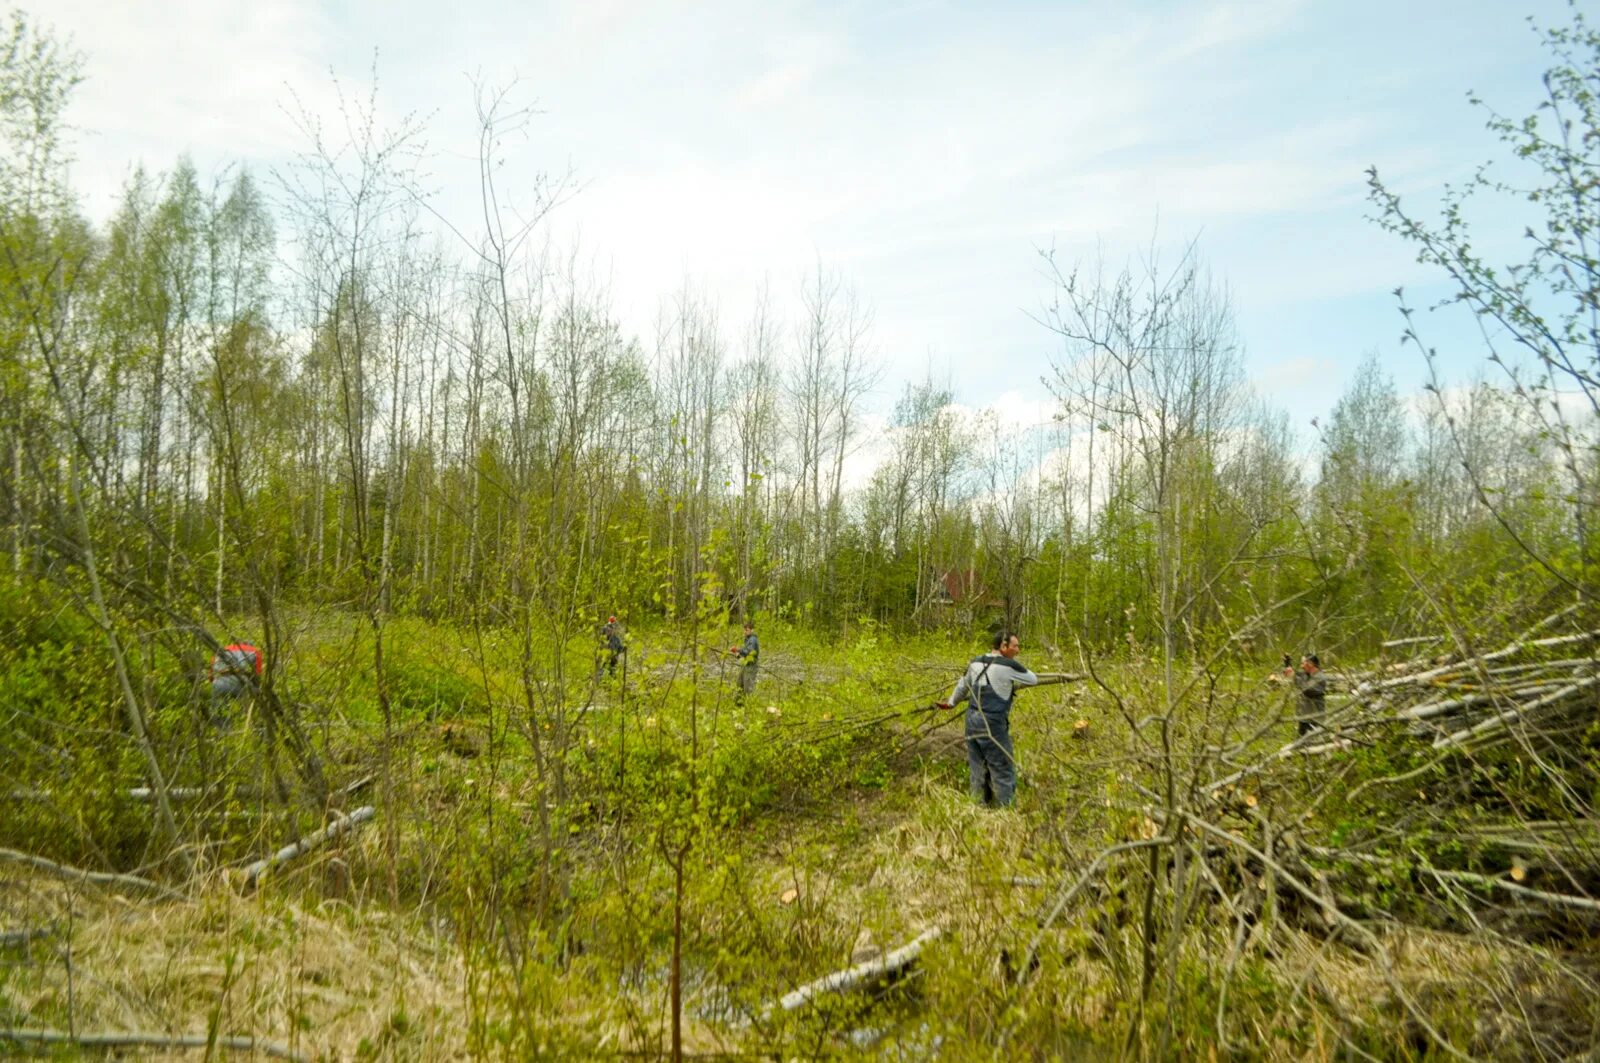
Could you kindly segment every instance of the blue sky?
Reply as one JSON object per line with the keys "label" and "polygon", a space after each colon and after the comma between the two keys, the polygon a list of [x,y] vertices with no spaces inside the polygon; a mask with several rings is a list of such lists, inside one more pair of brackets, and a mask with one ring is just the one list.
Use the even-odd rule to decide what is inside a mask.
{"label": "blue sky", "polygon": [[[91,215],[103,218],[135,160],[159,171],[187,151],[204,171],[231,161],[265,174],[303,144],[285,110],[292,91],[312,112],[333,113],[330,71],[360,91],[375,60],[385,115],[425,114],[438,210],[470,224],[476,196],[472,77],[503,85],[542,112],[507,149],[506,184],[516,191],[540,171],[573,171],[579,190],[550,220],[552,238],[572,242],[610,288],[617,314],[648,342],[658,303],[689,281],[715,300],[732,342],[764,280],[782,304],[817,261],[843,272],[875,314],[871,343],[885,370],[877,402],[885,412],[905,379],[952,376],[963,403],[1045,410],[1038,381],[1058,348],[1029,314],[1050,298],[1037,250],[1053,246],[1059,261],[1123,260],[1158,239],[1171,248],[1198,236],[1202,258],[1231,291],[1251,381],[1301,429],[1330,408],[1365,352],[1377,352],[1405,391],[1421,382],[1420,358],[1400,349],[1392,288],[1438,293],[1409,250],[1367,222],[1364,169],[1373,163],[1420,208],[1499,149],[1464,96],[1472,88],[1513,116],[1531,111],[1546,58],[1525,18],[1560,25],[1568,7],[1562,0],[1296,0],[1019,4],[590,3],[400,2],[55,0],[31,12],[74,40],[89,74],[71,116],[79,131],[73,179]],[[1461,378],[1480,368],[1470,330],[1441,322],[1428,327]]]}

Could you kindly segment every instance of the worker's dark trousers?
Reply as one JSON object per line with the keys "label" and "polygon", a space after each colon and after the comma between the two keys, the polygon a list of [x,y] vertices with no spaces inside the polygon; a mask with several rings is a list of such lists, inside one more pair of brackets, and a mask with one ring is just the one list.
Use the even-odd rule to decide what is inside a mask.
{"label": "worker's dark trousers", "polygon": [[969,706],[965,715],[965,730],[969,767],[969,789],[973,799],[988,805],[1007,806],[1012,805],[1016,781],[1015,765],[1008,714],[989,714]]}
{"label": "worker's dark trousers", "polygon": [[747,664],[740,667],[738,683],[739,688],[737,699],[741,704],[747,695],[753,694],[756,684],[758,665],[754,664]]}
{"label": "worker's dark trousers", "polygon": [[1314,730],[1322,728],[1324,712],[1324,699],[1313,699],[1302,696],[1298,718],[1298,735],[1303,736]]}
{"label": "worker's dark trousers", "polygon": [[211,681],[211,701],[210,723],[219,731],[231,730],[239,711],[237,706],[252,690],[252,686],[245,678],[234,675],[221,675]]}

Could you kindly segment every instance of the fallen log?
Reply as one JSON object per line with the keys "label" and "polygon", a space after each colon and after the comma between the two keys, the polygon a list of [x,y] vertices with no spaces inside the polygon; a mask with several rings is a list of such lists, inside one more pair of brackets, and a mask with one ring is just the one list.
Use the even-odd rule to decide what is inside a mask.
{"label": "fallen log", "polygon": [[[47,802],[55,799],[55,790],[35,789],[13,789],[5,795],[8,799],[16,801]],[[221,791],[214,788],[188,787],[169,787],[166,792],[169,800],[196,800]],[[131,801],[144,803],[155,800],[156,791],[149,787],[134,787],[113,792]],[[238,787],[232,792],[238,796],[255,796],[259,791],[255,786]]]}
{"label": "fallen log", "polygon": [[1491,876],[1468,872],[1429,869],[1428,873],[1437,878],[1454,880],[1497,889],[1549,905],[1600,912],[1600,902],[1592,898],[1553,893],[1534,889],[1509,881]]}
{"label": "fallen log", "polygon": [[0,948],[16,948],[25,946],[36,940],[52,936],[54,932],[47,928],[24,928],[19,930],[0,931]]}
{"label": "fallen log", "polygon": [[245,888],[254,888],[273,869],[357,828],[375,816],[375,809],[371,806],[363,806],[346,815],[337,818],[321,829],[282,848],[275,853],[254,862],[245,868]]}
{"label": "fallen log", "polygon": [[1551,671],[1567,668],[1575,669],[1587,666],[1592,668],[1596,663],[1593,658],[1566,658],[1546,661],[1528,662],[1483,669],[1488,674],[1494,676],[1515,675],[1528,672]]}
{"label": "fallen log", "polygon": [[376,774],[368,774],[352,782],[334,793],[333,797],[345,797],[352,796],[368,788],[376,779]]}
{"label": "fallen log", "polygon": [[6,796],[8,800],[22,802],[47,802],[52,800],[53,795],[50,790],[38,789],[27,789],[17,788],[7,792]]}
{"label": "fallen log", "polygon": [[1358,744],[1350,738],[1331,738],[1317,744],[1298,746],[1293,750],[1298,756],[1317,756],[1353,748]]}
{"label": "fallen log", "polygon": [[1484,824],[1468,827],[1458,828],[1458,833],[1468,833],[1482,837],[1495,837],[1504,835],[1533,836],[1555,835],[1560,836],[1587,836],[1600,842],[1600,819],[1580,819],[1515,821],[1495,824]]}
{"label": "fallen log", "polygon": [[[208,792],[205,788],[193,787],[168,787],[166,792],[168,797],[173,800],[194,800],[204,797]],[[146,802],[156,800],[157,793],[154,789],[147,787],[137,787],[129,789],[125,793],[126,797],[133,801]]]}
{"label": "fallen log", "polygon": [[1540,693],[1555,689],[1557,685],[1547,684],[1538,684],[1536,689],[1514,687],[1492,693],[1478,693],[1450,699],[1423,703],[1403,708],[1396,713],[1397,718],[1404,720],[1424,720],[1458,711],[1534,693]]}
{"label": "fallen log", "polygon": [[1430,635],[1401,638],[1384,641],[1380,645],[1381,649],[1386,649],[1409,645],[1442,641],[1447,636],[1441,635]]}
{"label": "fallen log", "polygon": [[270,1057],[309,1063],[311,1057],[276,1042],[250,1037],[213,1037],[206,1034],[175,1035],[132,1031],[122,1032],[72,1032],[41,1028],[0,1028],[0,1040],[23,1044],[50,1045],[73,1045],[90,1048],[207,1049],[215,1047],[244,1052],[258,1052]]}
{"label": "fallen log", "polygon": [[1524,720],[1529,712],[1555,704],[1600,684],[1600,676],[1591,676],[1578,682],[1567,685],[1528,704],[1496,713],[1480,723],[1462,730],[1440,735],[1433,743],[1433,748],[1440,749],[1460,746],[1473,739],[1509,728],[1511,724]]}
{"label": "fallen log", "polygon": [[[175,800],[194,800],[227,792],[238,798],[252,798],[260,796],[260,788],[253,786],[241,786],[225,790],[220,787],[169,787],[168,796]],[[329,795],[333,799],[351,796],[369,787],[376,779],[376,775],[368,774]],[[143,802],[152,800],[155,792],[146,786],[128,789],[125,794],[130,800]]]}
{"label": "fallen log", "polygon": [[[785,1011],[792,1011],[825,994],[847,991],[864,983],[901,970],[911,964],[920,954],[925,946],[941,937],[942,928],[935,926],[925,931],[906,945],[887,954],[879,959],[860,964],[831,974],[800,987],[781,998],[775,1007]],[[765,1010],[769,1013],[775,1009],[770,1006]]]}
{"label": "fallen log", "polygon": [[1368,681],[1357,686],[1353,693],[1360,695],[1428,682],[1456,673],[1464,675],[1479,667],[1514,656],[1523,651],[1596,640],[1600,633],[1591,631],[1528,641],[1518,641],[1493,652],[1464,660],[1455,661],[1420,672],[1404,674],[1384,679]]}
{"label": "fallen log", "polygon": [[0,860],[26,865],[62,879],[157,893],[173,899],[183,899],[182,895],[168,887],[138,876],[127,874],[89,871],[73,867],[31,854],[0,848]]}

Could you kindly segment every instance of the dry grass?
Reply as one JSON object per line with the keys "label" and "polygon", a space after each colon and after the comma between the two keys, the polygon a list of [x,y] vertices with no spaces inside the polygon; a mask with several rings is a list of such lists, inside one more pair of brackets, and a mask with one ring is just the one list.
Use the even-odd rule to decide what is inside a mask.
{"label": "dry grass", "polygon": [[[3,1007],[32,1025],[202,1034],[213,1021],[221,1035],[265,1038],[321,1058],[451,1059],[468,1057],[474,1004],[467,998],[468,964],[454,943],[418,913],[397,915],[347,881],[345,865],[370,866],[375,853],[346,851],[310,857],[274,889],[243,896],[226,875],[214,874],[188,902],[153,903],[5,868],[0,883],[4,927],[51,926],[56,936],[5,954]],[[931,925],[943,926],[947,937],[927,956],[924,986],[933,1003],[948,1005],[943,984],[978,984],[1004,995],[1001,947],[1017,955],[1064,876],[1030,857],[1035,828],[1027,812],[983,810],[941,782],[908,777],[909,798],[860,804],[855,822],[819,821],[767,844],[742,882],[743,901],[785,941],[786,986],[821,976],[875,949],[892,949]],[[1287,925],[1276,932],[1268,968],[1277,987],[1265,1001],[1234,991],[1224,1046],[1278,1059],[1305,1054],[1307,1044],[1275,1033],[1286,1024],[1310,1033],[1309,1058],[1334,1058],[1352,1034],[1402,1053],[1424,1044],[1396,1000],[1396,984],[1476,1051],[1497,1057],[1551,1050],[1558,1058],[1592,1042],[1593,1030],[1584,1028],[1586,981],[1526,948],[1512,955],[1494,943],[1413,929],[1384,935],[1393,977],[1372,956]],[[550,1015],[568,1027],[564,1043],[588,1043],[595,1052],[662,1050],[667,1011],[665,970],[657,963],[632,987],[604,981],[601,966],[579,962],[550,975],[549,991],[564,999]],[[1085,930],[1093,905],[1084,903],[1061,922],[1041,989],[1062,1020],[1090,1030],[1126,1020],[1106,949],[1135,954],[1137,935],[1131,927]],[[759,1035],[709,1015],[729,989],[702,969],[685,978],[686,1049],[702,1053],[748,1048]],[[1198,929],[1184,947],[1190,963],[1203,967],[1228,951],[1226,929]],[[702,898],[693,920],[711,929],[716,900]],[[1546,1023],[1545,1042],[1534,1045],[1520,1016]],[[373,849],[380,839],[371,831],[347,845]],[[333,889],[352,899],[312,899]],[[836,1035],[828,1051],[852,1052]],[[1084,934],[1102,934],[1098,946],[1086,947]],[[857,843],[837,845],[842,831]]]}
{"label": "dry grass", "polygon": [[[4,1009],[32,1024],[80,1030],[201,1034],[214,1022],[220,1035],[262,1037],[314,1056],[349,1058],[376,1052],[387,1058],[434,1060],[464,1057],[467,1037],[462,1004],[463,964],[452,943],[438,938],[420,917],[398,917],[382,908],[336,900],[309,903],[269,892],[245,897],[225,875],[212,876],[192,901],[153,904],[7,869],[0,881],[7,926],[52,927],[54,936],[4,956]],[[336,867],[325,854],[317,863]]]}

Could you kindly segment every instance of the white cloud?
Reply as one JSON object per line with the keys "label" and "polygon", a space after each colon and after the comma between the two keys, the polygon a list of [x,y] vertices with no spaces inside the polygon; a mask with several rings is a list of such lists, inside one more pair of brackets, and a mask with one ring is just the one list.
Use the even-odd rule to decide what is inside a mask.
{"label": "white cloud", "polygon": [[734,105],[740,108],[759,108],[765,105],[789,99],[810,82],[815,72],[814,63],[794,61],[781,64],[745,84],[734,94]]}
{"label": "white cloud", "polygon": [[766,68],[731,92],[729,103],[735,111],[757,111],[766,114],[778,106],[795,104],[812,89],[826,71],[845,56],[845,50],[841,41],[829,34],[812,31],[787,35],[767,50]]}
{"label": "white cloud", "polygon": [[1002,392],[991,401],[977,408],[959,402],[947,407],[962,418],[975,421],[983,417],[990,417],[1008,434],[1021,434],[1040,427],[1054,424],[1059,405],[1052,395],[1041,389],[1029,392],[1013,389]]}
{"label": "white cloud", "polygon": [[1268,37],[1288,23],[1304,6],[1304,0],[1232,0],[1207,7],[1195,6],[1188,9],[1188,19],[1178,19],[1178,31],[1174,34],[1175,42],[1165,57],[1167,61],[1194,56],[1246,42]]}
{"label": "white cloud", "polygon": [[1318,388],[1319,383],[1335,377],[1342,368],[1340,361],[1326,356],[1296,354],[1282,357],[1267,365],[1252,376],[1252,382],[1258,390],[1269,393],[1276,392],[1290,393]]}
{"label": "white cloud", "polygon": [[115,3],[98,0],[56,0],[42,19],[67,35],[84,56],[86,81],[80,88],[70,115],[79,132],[73,179],[94,214],[104,214],[132,164],[142,161],[153,170],[167,170],[181,153],[192,153],[200,164],[214,166],[230,159],[267,160],[300,147],[303,141],[285,110],[288,86],[298,86],[311,108],[320,110],[327,100],[330,21],[323,6],[310,0],[286,0],[257,4],[214,3],[209,0]]}

